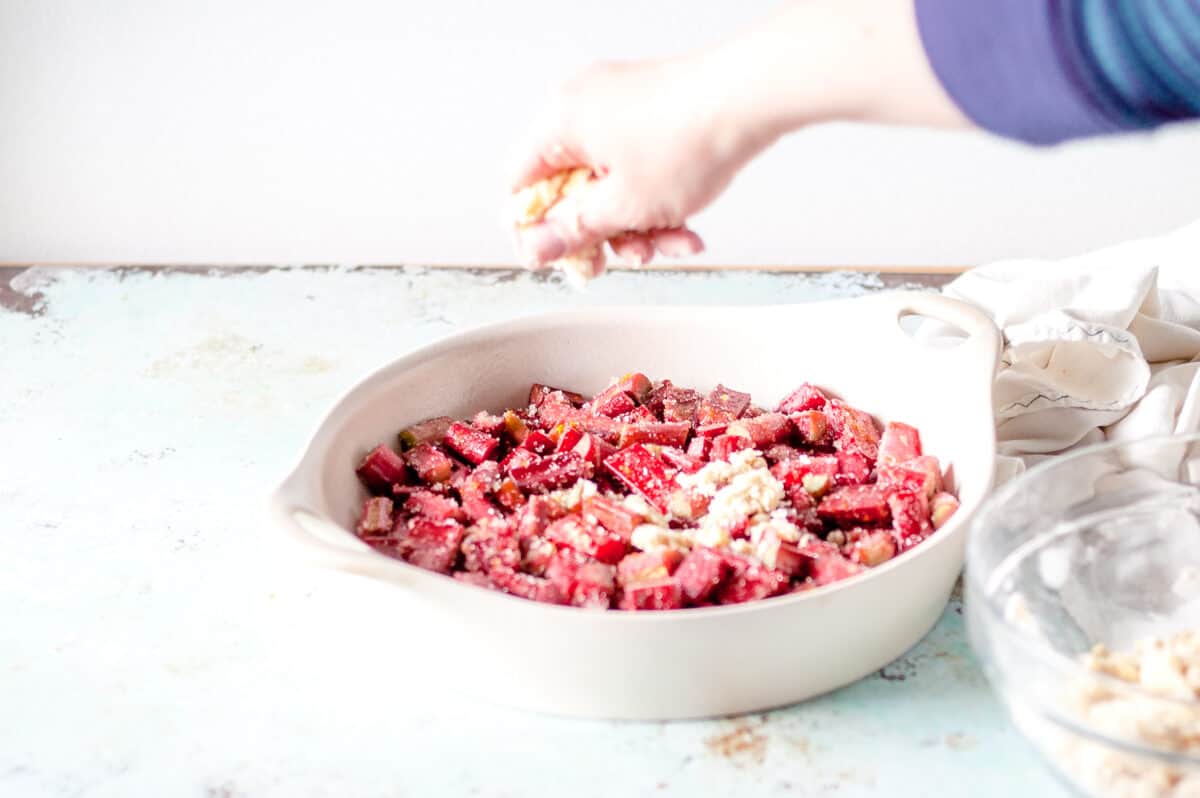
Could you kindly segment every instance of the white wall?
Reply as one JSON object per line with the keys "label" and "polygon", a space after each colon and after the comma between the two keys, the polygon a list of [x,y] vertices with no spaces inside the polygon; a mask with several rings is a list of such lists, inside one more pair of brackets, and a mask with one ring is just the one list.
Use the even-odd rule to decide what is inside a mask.
{"label": "white wall", "polygon": [[[455,263],[511,261],[507,236],[499,223],[504,155],[551,85],[594,58],[659,54],[710,40],[770,5],[662,0],[651,2],[406,2],[402,0],[222,0],[202,3],[177,0],[0,0],[0,261]],[[1200,215],[1200,128],[1037,152],[977,135],[828,126],[793,136],[759,161],[695,225],[710,243],[706,263],[961,264],[1020,254],[1061,254],[1171,228]]]}

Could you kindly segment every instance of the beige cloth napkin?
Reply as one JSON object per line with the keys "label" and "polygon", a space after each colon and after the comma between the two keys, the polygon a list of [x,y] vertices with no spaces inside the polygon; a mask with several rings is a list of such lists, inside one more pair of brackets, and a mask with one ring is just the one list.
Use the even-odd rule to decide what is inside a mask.
{"label": "beige cloth napkin", "polygon": [[1064,260],[1016,260],[999,262],[971,270],[945,287],[945,294],[974,304],[990,314],[1007,339],[995,385],[995,408],[999,456],[998,482],[1006,480],[1045,457],[1082,445],[1162,434],[1200,431],[1200,220],[1167,236],[1130,242]]}

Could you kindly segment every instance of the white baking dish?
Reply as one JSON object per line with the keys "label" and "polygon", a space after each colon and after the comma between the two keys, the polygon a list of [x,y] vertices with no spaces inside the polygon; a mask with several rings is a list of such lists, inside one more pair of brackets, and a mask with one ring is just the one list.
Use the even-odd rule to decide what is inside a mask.
{"label": "white baking dish", "polygon": [[[1001,338],[990,320],[970,306],[930,293],[893,293],[815,304],[762,307],[645,307],[583,310],[525,318],[456,335],[403,356],[353,387],[325,417],[296,468],[273,497],[285,528],[323,565],[394,584],[396,605],[385,609],[379,635],[395,638],[394,657],[428,660],[456,685],[502,703],[556,714],[618,718],[663,719],[733,714],[787,704],[843,686],[887,664],[919,640],[939,618],[963,561],[965,521],[991,487],[994,453],[991,384]],[[899,419],[919,426],[927,451],[940,457],[963,505],[953,520],[916,549],[861,576],[816,591],[735,606],[660,612],[591,611],[536,603],[464,584],[378,554],[351,534],[364,494],[353,471],[363,453],[407,424],[434,415],[468,416],[479,410],[521,405],[534,381],[591,393],[631,369],[705,391],[718,382],[752,393],[758,403],[769,406],[803,381],[815,382],[883,419]],[[912,312],[946,321],[967,334],[954,348],[933,348],[900,329],[899,318]],[[368,665],[347,651],[347,676],[390,673],[394,664],[375,660]]]}

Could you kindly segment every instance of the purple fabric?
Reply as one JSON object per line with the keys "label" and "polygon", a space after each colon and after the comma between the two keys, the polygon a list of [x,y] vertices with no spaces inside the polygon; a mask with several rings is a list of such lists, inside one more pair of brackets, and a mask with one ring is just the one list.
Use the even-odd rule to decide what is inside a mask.
{"label": "purple fabric", "polygon": [[1072,138],[1110,132],[1120,129],[1101,109],[1071,65],[1070,44],[1063,31],[1060,3],[1055,0],[915,0],[918,27],[926,53],[937,77],[956,104],[977,125],[1001,135],[1035,144],[1051,144]]}

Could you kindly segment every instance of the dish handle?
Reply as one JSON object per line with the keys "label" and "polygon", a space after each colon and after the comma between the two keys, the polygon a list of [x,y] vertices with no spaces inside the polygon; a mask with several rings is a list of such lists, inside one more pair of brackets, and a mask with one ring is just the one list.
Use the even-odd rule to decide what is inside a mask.
{"label": "dish handle", "polygon": [[311,495],[298,484],[299,468],[277,490],[271,500],[271,508],[280,524],[307,554],[307,558],[324,567],[361,575],[382,576],[386,571],[389,578],[397,576],[388,566],[392,563],[376,554],[363,542],[347,534],[345,530],[322,517],[311,505],[305,495]]}
{"label": "dish handle", "polygon": [[[984,366],[989,378],[993,377],[1002,347],[1002,335],[993,321],[981,310],[966,302],[930,292],[911,291],[894,293],[886,295],[895,308],[895,315],[890,318],[897,331],[908,338],[912,344],[941,359],[951,358]],[[908,316],[918,316],[940,323],[961,333],[942,344],[935,343],[931,338],[921,336],[902,327],[901,320]]]}

